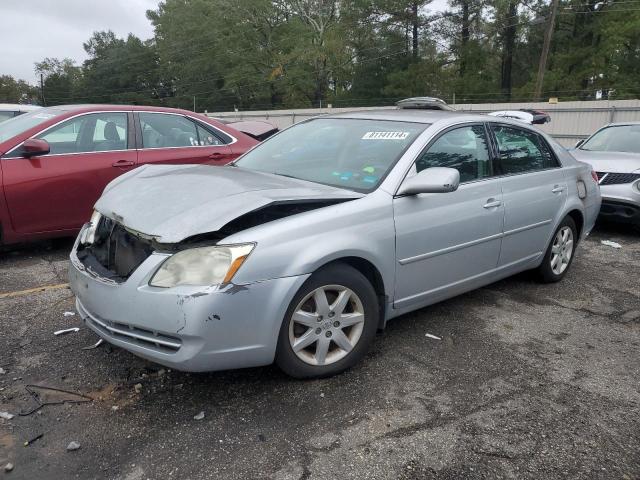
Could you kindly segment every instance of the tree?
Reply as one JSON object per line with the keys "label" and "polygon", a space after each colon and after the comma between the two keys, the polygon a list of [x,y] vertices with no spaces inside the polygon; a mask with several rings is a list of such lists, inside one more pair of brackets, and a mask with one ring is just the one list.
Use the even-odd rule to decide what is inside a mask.
{"label": "tree", "polygon": [[36,103],[38,98],[38,92],[37,88],[29,84],[23,80],[17,80],[8,75],[0,75],[0,103],[24,103],[29,104]]}
{"label": "tree", "polygon": [[38,76],[42,75],[43,79],[43,88],[44,92],[43,105],[55,105],[73,103],[77,101],[78,88],[82,77],[82,69],[74,64],[73,60],[66,58],[61,60],[54,58],[45,58],[44,60],[35,64],[35,71]]}

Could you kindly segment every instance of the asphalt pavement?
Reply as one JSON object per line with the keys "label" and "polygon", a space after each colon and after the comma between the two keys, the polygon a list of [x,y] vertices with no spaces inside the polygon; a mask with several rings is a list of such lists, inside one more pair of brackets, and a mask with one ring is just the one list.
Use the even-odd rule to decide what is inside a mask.
{"label": "asphalt pavement", "polygon": [[[107,345],[84,351],[98,339],[73,314],[73,296],[66,286],[67,254],[72,244],[67,240],[21,247],[0,254],[0,369],[0,411],[16,415],[9,420],[0,418],[0,477],[18,479],[117,479],[136,480],[165,478],[212,479],[398,479],[519,478],[542,479],[640,479],[640,234],[619,227],[601,226],[581,245],[568,276],[560,284],[540,285],[526,273],[393,320],[375,342],[365,361],[342,375],[326,380],[299,381],[288,378],[275,367],[202,374],[174,372]],[[43,406],[30,415],[19,416],[38,406],[37,400],[44,403],[71,400],[81,402]],[[54,330],[80,326],[80,331],[54,337]],[[72,394],[36,388],[37,399],[26,385],[63,389]],[[601,244],[602,239],[620,243],[620,249]],[[80,449],[66,450],[71,442],[78,442]],[[11,473],[3,470],[8,461],[14,465]]]}

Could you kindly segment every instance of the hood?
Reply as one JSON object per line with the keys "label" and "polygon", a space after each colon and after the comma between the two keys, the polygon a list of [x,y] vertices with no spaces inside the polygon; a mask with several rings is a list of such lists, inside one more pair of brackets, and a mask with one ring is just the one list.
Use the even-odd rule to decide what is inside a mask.
{"label": "hood", "polygon": [[631,173],[640,170],[640,154],[623,152],[593,151],[575,149],[570,151],[571,155],[580,161],[585,162],[591,165],[593,169],[599,172],[626,173]]}
{"label": "hood", "polygon": [[307,202],[317,200],[359,199],[363,194],[321,184],[248,170],[237,167],[221,167],[201,165],[162,165],[154,166],[144,165],[113,181],[108,185],[95,207],[100,213],[117,221],[130,229],[151,237],[161,243],[176,243],[195,235],[218,231],[225,225],[238,217],[276,202]]}

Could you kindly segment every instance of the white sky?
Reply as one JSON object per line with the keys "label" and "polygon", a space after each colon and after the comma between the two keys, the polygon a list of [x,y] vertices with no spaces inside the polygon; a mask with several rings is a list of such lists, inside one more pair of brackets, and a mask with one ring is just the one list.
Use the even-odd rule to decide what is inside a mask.
{"label": "white sky", "polygon": [[[157,7],[159,0],[0,0],[0,75],[6,74],[35,84],[34,63],[48,57],[61,58],[70,58],[80,64],[86,57],[82,44],[87,41],[94,31],[111,30],[119,37],[125,37],[129,32],[143,39],[147,39],[153,36],[153,29],[146,15],[146,11]],[[447,6],[447,0],[435,0],[427,8],[432,11],[441,11]]]}
{"label": "white sky", "polygon": [[120,38],[131,32],[144,40],[153,36],[153,29],[145,14],[148,9],[155,9],[160,0],[0,0],[0,74],[7,74],[35,83],[34,63],[47,57],[70,58],[80,64],[86,57],[82,44],[97,30],[113,30]]}

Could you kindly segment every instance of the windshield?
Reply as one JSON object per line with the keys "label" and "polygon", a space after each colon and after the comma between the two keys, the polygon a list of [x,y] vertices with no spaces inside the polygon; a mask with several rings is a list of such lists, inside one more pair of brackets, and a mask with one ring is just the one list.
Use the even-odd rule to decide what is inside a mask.
{"label": "windshield", "polygon": [[321,118],[305,122],[292,127],[280,133],[254,148],[234,164],[238,167],[300,179],[368,193],[377,187],[405,150],[429,124],[376,120]]}
{"label": "windshield", "polygon": [[57,115],[63,113],[63,110],[51,108],[44,108],[27,113],[10,119],[0,123],[0,143],[5,141],[48,120]]}
{"label": "windshield", "polygon": [[581,146],[580,149],[590,151],[628,152],[631,153],[640,153],[640,124],[636,125],[624,125],[608,127],[603,129],[596,133]]}

